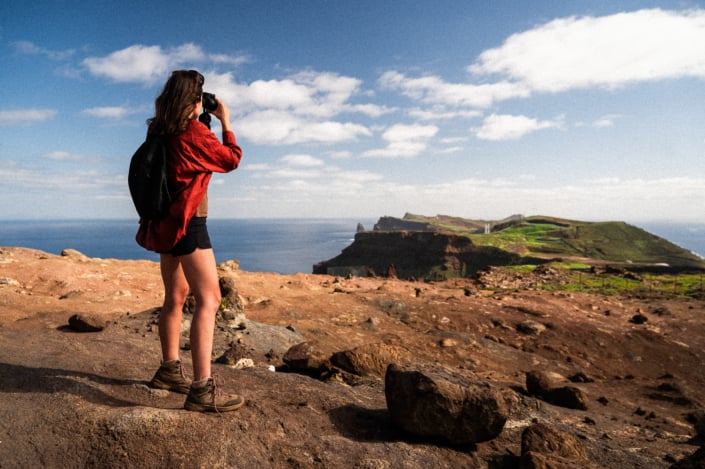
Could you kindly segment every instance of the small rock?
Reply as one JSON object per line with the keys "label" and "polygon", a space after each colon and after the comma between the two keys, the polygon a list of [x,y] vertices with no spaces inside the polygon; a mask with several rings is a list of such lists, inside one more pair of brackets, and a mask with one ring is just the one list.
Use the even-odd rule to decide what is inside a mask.
{"label": "small rock", "polygon": [[629,321],[630,322],[634,324],[643,324],[647,322],[648,318],[644,315],[640,313],[631,317]]}
{"label": "small rock", "polygon": [[241,358],[233,365],[231,366],[235,369],[241,369],[252,368],[255,366],[253,360],[249,358]]}
{"label": "small rock", "polygon": [[234,319],[230,317],[239,314],[244,314],[244,309],[243,302],[240,297],[234,281],[232,278],[226,277],[219,277],[219,286],[221,294],[221,304],[229,314],[225,319]]}
{"label": "small rock", "polygon": [[548,373],[540,371],[531,371],[526,373],[526,386],[528,394],[539,398],[554,405],[574,409],[587,410],[588,399],[584,392],[577,388],[572,386],[554,387]]}
{"label": "small rock", "polygon": [[237,272],[239,269],[239,261],[235,260],[228,260],[221,263],[217,266],[220,270],[228,272]]}
{"label": "small rock", "polygon": [[61,252],[61,256],[64,257],[68,257],[80,260],[87,260],[88,258],[86,255],[77,250],[73,249],[63,249]]}
{"label": "small rock", "polygon": [[543,397],[545,401],[558,406],[573,409],[584,410],[588,410],[588,399],[584,392],[578,388],[570,386],[565,386],[552,389]]}
{"label": "small rock", "polygon": [[586,374],[582,372],[579,372],[575,374],[568,377],[568,378],[571,382],[578,383],[591,383],[595,380],[591,378],[586,375]]}
{"label": "small rock", "polygon": [[439,345],[444,348],[449,348],[456,347],[458,344],[456,340],[448,338],[445,338],[441,340]]}
{"label": "small rock", "polygon": [[586,448],[578,438],[570,434],[543,423],[537,423],[525,429],[522,435],[520,468],[552,468],[587,467],[590,463]]}
{"label": "small rock", "polygon": [[382,343],[373,343],[364,345],[353,349],[334,353],[330,359],[332,364],[347,372],[360,376],[382,376],[386,373],[387,368],[390,363],[409,363],[412,359],[411,355],[406,351],[398,347]]}
{"label": "small rock", "polygon": [[20,286],[20,284],[17,280],[10,278],[4,277],[6,278],[0,278],[0,285],[19,286]]}
{"label": "small rock", "polygon": [[325,370],[329,365],[329,358],[322,353],[311,342],[302,342],[289,348],[283,357],[283,361],[292,371],[308,373],[318,373]]}
{"label": "small rock", "polygon": [[553,387],[550,379],[547,373],[540,371],[530,371],[526,373],[526,387],[529,395],[540,397],[549,392]]}
{"label": "small rock", "polygon": [[527,320],[517,325],[517,330],[525,334],[532,335],[538,335],[546,330],[546,326],[540,323],[531,320]]}
{"label": "small rock", "polygon": [[215,362],[231,366],[235,366],[241,360],[248,357],[248,353],[246,349],[241,344],[237,343],[233,343],[228,350],[225,351],[222,356],[220,356]]}
{"label": "small rock", "polygon": [[672,316],[672,313],[669,308],[668,308],[664,306],[660,306],[662,307],[658,307],[653,310],[653,314],[657,315],[658,316]]}
{"label": "small rock", "polygon": [[69,318],[68,323],[71,329],[78,332],[98,332],[103,330],[107,325],[106,321],[100,318],[93,316],[79,314],[75,314]]}

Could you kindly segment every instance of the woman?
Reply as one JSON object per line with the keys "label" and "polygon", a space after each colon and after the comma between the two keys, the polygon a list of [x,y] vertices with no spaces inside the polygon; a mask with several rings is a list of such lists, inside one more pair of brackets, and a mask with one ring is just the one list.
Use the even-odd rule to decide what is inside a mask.
{"label": "woman", "polygon": [[[244,399],[236,395],[221,395],[211,374],[211,360],[215,319],[221,301],[221,297],[215,259],[206,226],[208,208],[207,187],[213,172],[230,172],[238,167],[242,154],[232,131],[228,107],[219,99],[217,109],[211,112],[222,123],[222,143],[198,118],[202,111],[202,98],[204,78],[198,71],[180,70],[172,73],[155,103],[155,117],[149,120],[148,133],[168,136],[169,161],[169,186],[174,200],[166,218],[162,220],[140,220],[140,227],[136,237],[138,243],[146,248],[160,253],[160,268],[165,291],[164,303],[159,316],[159,333],[162,355],[162,365],[149,383],[154,387],[188,394],[184,406],[186,410],[223,412],[237,409],[244,404]],[[185,378],[179,354],[179,341],[182,319],[182,312],[189,290],[193,293],[196,303],[190,330],[190,342],[194,377],[193,381]]]}

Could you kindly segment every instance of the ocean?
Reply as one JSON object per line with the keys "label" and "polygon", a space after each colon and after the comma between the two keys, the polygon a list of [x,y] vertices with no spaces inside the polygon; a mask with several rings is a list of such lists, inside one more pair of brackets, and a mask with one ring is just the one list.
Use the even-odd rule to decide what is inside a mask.
{"label": "ocean", "polygon": [[[311,273],[315,263],[335,257],[353,241],[358,223],[362,223],[365,228],[371,229],[378,219],[208,219],[208,227],[217,262],[229,260],[239,260],[241,269],[252,272],[275,272],[283,274],[301,273]],[[59,255],[64,248],[76,249],[89,257],[123,259],[145,259],[157,261],[158,255],[142,249],[133,239],[138,226],[135,220],[72,220],[34,221],[6,221],[0,224],[0,246],[16,246],[32,248]],[[705,223],[660,223],[635,224],[652,233],[705,257]]]}
{"label": "ocean", "polygon": [[[208,230],[218,263],[228,260],[239,260],[241,269],[252,272],[273,272],[288,274],[300,272],[311,273],[315,263],[335,257],[353,241],[358,223],[371,230],[377,219],[208,219]],[[121,259],[145,259],[158,261],[159,256],[140,247],[134,239],[137,228],[136,219],[126,220],[66,220],[44,221],[7,221],[0,224],[0,246],[32,248],[59,255],[62,250],[68,248],[75,249],[90,257]]]}

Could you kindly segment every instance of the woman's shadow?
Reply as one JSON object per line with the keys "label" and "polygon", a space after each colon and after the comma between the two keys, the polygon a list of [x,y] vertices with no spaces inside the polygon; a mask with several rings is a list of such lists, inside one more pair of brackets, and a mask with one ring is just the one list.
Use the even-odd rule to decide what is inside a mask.
{"label": "woman's shadow", "polygon": [[118,407],[136,406],[140,404],[115,397],[102,391],[97,385],[122,386],[133,386],[137,384],[145,384],[144,381],[110,378],[80,371],[40,367],[36,368],[0,362],[0,393],[66,393],[75,395],[96,404]]}

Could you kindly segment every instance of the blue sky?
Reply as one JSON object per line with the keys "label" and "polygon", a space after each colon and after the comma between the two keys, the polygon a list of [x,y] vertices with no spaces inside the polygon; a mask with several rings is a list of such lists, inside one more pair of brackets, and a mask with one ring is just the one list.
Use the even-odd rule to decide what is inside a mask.
{"label": "blue sky", "polygon": [[0,198],[0,219],[135,218],[125,180],[130,157],[143,139],[154,100],[172,69],[196,68],[206,75],[206,88],[229,103],[235,133],[245,153],[237,172],[214,176],[209,193],[211,218],[401,216],[406,212],[495,220],[513,214],[558,216],[584,220],[665,221],[704,221],[705,202],[705,3],[694,1],[328,1],[128,1],[2,3],[0,7]]}

